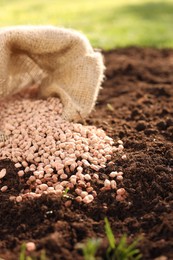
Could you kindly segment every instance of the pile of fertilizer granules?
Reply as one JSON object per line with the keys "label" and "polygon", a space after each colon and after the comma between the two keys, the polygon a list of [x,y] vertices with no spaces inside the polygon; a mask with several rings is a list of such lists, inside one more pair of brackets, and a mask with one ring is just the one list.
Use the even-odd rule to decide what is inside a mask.
{"label": "pile of fertilizer granules", "polygon": [[[121,140],[117,141],[119,146],[115,147],[112,138],[108,137],[104,131],[93,126],[85,126],[78,123],[74,123],[63,120],[61,116],[63,108],[62,104],[58,98],[50,98],[46,100],[31,99],[18,97],[1,103],[1,121],[0,160],[7,158],[11,159],[15,164],[15,166],[18,170],[18,175],[21,180],[26,178],[27,188],[21,190],[18,196],[11,196],[10,199],[19,202],[29,197],[38,197],[44,194],[62,194],[68,190],[68,193],[73,192],[74,199],[79,202],[89,203],[93,201],[97,194],[92,185],[92,180],[99,180],[100,176],[99,170],[105,167],[110,160],[113,153],[115,151],[125,158],[123,151],[123,144]],[[115,190],[115,198],[119,201],[123,200],[125,196],[125,189],[121,188],[117,189],[117,182],[123,179],[123,172],[110,172],[109,178],[104,180],[102,190]],[[7,173],[4,167],[0,172],[0,192],[7,192],[8,186],[3,185],[3,179]],[[85,170],[90,168],[90,172]],[[30,177],[25,178],[26,175]]]}

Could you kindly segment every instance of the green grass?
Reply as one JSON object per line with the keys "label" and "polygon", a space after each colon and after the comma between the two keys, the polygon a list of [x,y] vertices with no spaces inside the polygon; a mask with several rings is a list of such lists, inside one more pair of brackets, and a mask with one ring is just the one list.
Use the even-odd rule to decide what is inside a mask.
{"label": "green grass", "polygon": [[139,249],[136,248],[138,244],[139,240],[140,239],[135,239],[129,246],[127,242],[127,237],[125,234],[120,238],[119,243],[117,243],[112,230],[109,222],[107,218],[105,218],[105,232],[109,243],[109,247],[107,248],[106,255],[107,260],[139,260],[142,258],[142,254],[141,254]]}
{"label": "green grass", "polygon": [[101,239],[97,238],[96,239],[94,238],[90,238],[88,239],[87,240],[85,244],[83,244],[81,243],[77,245],[77,249],[81,249],[83,252],[84,260],[96,260],[95,254],[96,254],[99,247],[101,243]]}
{"label": "green grass", "polygon": [[28,253],[26,249],[26,245],[24,242],[21,246],[20,253],[18,260],[47,260],[47,259],[46,255],[45,250],[42,250],[40,254],[40,257],[33,257],[26,254]]}
{"label": "green grass", "polygon": [[[106,250],[105,248],[104,257],[102,258],[109,260],[140,260],[142,257],[142,255],[137,247],[139,242],[142,239],[136,238],[130,245],[127,241],[127,238],[126,233],[122,235],[118,242],[116,240],[113,233],[112,229],[108,220],[107,217],[104,219],[105,223],[104,227],[106,236],[108,241],[108,246]],[[82,250],[83,254],[85,260],[93,260],[102,259],[96,256],[96,255],[102,243],[102,239],[100,238],[88,238],[85,243],[79,243],[76,245],[76,249]]]}
{"label": "green grass", "polygon": [[5,26],[23,24],[51,24],[79,30],[88,36],[94,46],[107,49],[132,45],[163,47],[173,47],[173,0],[120,0],[73,0],[75,1],[65,0],[60,1],[56,0],[31,0],[27,1],[19,0],[0,0],[0,25],[1,27]]}

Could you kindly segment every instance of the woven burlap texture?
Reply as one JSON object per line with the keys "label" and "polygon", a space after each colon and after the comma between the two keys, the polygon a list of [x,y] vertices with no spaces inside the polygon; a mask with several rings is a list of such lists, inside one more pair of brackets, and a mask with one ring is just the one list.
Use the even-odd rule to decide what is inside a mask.
{"label": "woven burlap texture", "polygon": [[49,96],[59,96],[64,106],[63,117],[68,120],[78,120],[82,117],[86,117],[91,111],[95,104],[103,77],[104,71],[104,66],[102,56],[98,51],[94,51],[86,37],[81,33],[71,29],[59,28],[52,26],[15,26],[0,29],[0,52],[1,56],[0,63],[0,97],[1,99],[18,92],[25,87],[31,86],[34,84],[39,85],[39,93],[40,97],[45,98]]}

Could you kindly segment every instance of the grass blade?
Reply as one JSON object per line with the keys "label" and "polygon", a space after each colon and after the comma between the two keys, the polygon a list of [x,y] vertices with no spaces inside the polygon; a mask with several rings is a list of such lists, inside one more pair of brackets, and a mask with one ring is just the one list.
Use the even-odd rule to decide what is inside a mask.
{"label": "grass blade", "polygon": [[107,218],[104,219],[105,223],[105,229],[106,235],[108,239],[110,247],[112,250],[115,249],[116,243],[114,235],[110,226],[109,222]]}

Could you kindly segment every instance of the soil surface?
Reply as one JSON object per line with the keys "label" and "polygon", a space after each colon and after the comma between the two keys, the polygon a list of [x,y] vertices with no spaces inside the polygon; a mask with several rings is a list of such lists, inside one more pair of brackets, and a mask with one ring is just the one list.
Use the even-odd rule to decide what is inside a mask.
{"label": "soil surface", "polygon": [[123,140],[127,159],[125,160],[115,154],[113,158],[114,165],[100,171],[100,175],[104,177],[113,170],[118,169],[124,171],[124,178],[120,186],[126,189],[128,196],[124,202],[116,202],[114,191],[99,192],[99,184],[97,188],[98,196],[93,203],[86,205],[73,201],[69,208],[65,202],[70,199],[63,197],[59,198],[51,195],[17,204],[9,201],[9,196],[14,195],[21,189],[19,181],[16,176],[17,171],[10,160],[0,161],[0,169],[6,167],[7,175],[3,185],[8,184],[10,192],[0,192],[0,258],[7,260],[19,259],[22,243],[32,241],[36,243],[36,250],[28,255],[38,258],[44,248],[48,259],[84,259],[82,253],[76,244],[85,242],[87,238],[102,238],[101,246],[97,253],[98,259],[105,259],[105,252],[108,244],[104,228],[104,217],[108,216],[114,235],[118,241],[123,234],[127,234],[129,244],[137,237],[142,237],[138,247],[143,255],[143,259],[173,259],[173,148],[172,144],[173,138],[173,50],[161,50],[144,48],[127,48],[104,52],[106,71],[106,78],[99,96],[96,108],[85,122],[103,128],[115,141],[119,139]]}

